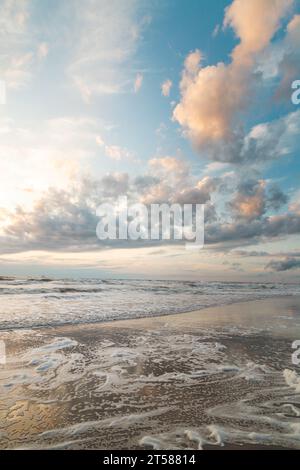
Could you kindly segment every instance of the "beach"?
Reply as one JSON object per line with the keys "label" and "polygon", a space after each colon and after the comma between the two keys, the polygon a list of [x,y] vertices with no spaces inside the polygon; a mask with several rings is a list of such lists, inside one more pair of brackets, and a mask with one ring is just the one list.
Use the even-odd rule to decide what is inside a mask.
{"label": "beach", "polygon": [[[215,458],[210,450],[300,450],[300,0],[0,0],[0,464],[46,462],[82,466],[103,465],[198,465]],[[247,459],[244,451],[240,460],[254,467],[256,454]],[[288,457],[274,457],[287,466]]]}
{"label": "beach", "polygon": [[292,342],[300,339],[300,296],[288,295],[209,307],[185,313],[113,321],[2,329],[1,337],[6,346],[6,364],[0,367],[0,449],[266,449],[300,449],[300,367],[292,363]]}

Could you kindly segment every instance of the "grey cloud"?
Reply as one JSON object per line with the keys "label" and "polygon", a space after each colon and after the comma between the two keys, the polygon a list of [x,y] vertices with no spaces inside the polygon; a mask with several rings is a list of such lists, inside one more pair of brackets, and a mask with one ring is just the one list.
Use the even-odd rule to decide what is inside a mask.
{"label": "grey cloud", "polygon": [[300,269],[300,259],[287,257],[283,260],[273,260],[268,263],[264,269],[268,269],[279,272],[283,271],[287,271],[293,269]]}
{"label": "grey cloud", "polygon": [[185,189],[179,192],[175,193],[172,197],[172,202],[175,202],[181,204],[205,204],[210,198],[210,194],[206,190],[202,190],[198,188],[193,188],[189,189]]}
{"label": "grey cloud", "polygon": [[246,250],[241,250],[235,249],[230,252],[233,256],[248,257],[282,257],[284,256],[288,258],[295,257],[300,257],[300,250],[299,252],[295,251],[289,252],[280,252],[272,253],[265,251],[260,251],[250,250],[252,251]]}
{"label": "grey cloud", "polygon": [[220,178],[208,176],[206,176],[199,180],[191,174],[189,166],[185,161],[172,157],[163,157],[150,160],[150,164],[151,174],[146,174],[135,178],[132,189],[136,190],[141,201],[147,204],[158,203],[203,204],[209,201],[213,192],[217,190],[220,183]]}
{"label": "grey cloud", "polygon": [[244,141],[240,157],[243,162],[254,162],[263,163],[269,160],[275,160],[285,155],[295,149],[294,137],[299,136],[300,124],[300,111],[295,111],[283,117],[268,123],[263,123],[254,127],[246,137]]}
{"label": "grey cloud", "polygon": [[110,174],[100,180],[96,180],[86,177],[68,190],[60,190],[51,188],[36,203],[32,210],[26,210],[20,207],[16,208],[15,212],[10,215],[10,223],[3,229],[3,234],[0,238],[1,244],[1,252],[6,253],[34,250],[81,251],[99,249],[99,241],[96,236],[96,227],[99,219],[96,215],[96,209],[102,202],[110,202],[120,195],[124,194],[128,189],[128,174]]}
{"label": "grey cloud", "polygon": [[101,183],[103,190],[104,194],[108,196],[115,197],[119,196],[123,194],[126,194],[129,188],[129,177],[127,173],[116,173],[112,174],[109,174],[102,178]]}
{"label": "grey cloud", "polygon": [[247,135],[242,128],[236,129],[232,135],[226,140],[220,142],[216,142],[206,147],[207,154],[211,160],[241,165],[261,165],[280,158],[296,149],[296,139],[300,131],[300,111],[298,110],[288,114],[285,116],[270,122],[261,123],[253,127]]}
{"label": "grey cloud", "polygon": [[233,255],[243,257],[265,257],[270,255],[268,252],[264,251],[259,251],[251,250],[253,251],[241,250],[235,250],[230,253]]}
{"label": "grey cloud", "polygon": [[300,15],[295,15],[288,25],[287,30],[287,34],[279,48],[283,51],[282,58],[278,68],[279,73],[281,80],[278,88],[275,94],[275,99],[283,100],[290,99],[291,84],[293,80],[299,76],[300,70],[300,52],[299,48],[300,36]]}
{"label": "grey cloud", "polygon": [[274,239],[289,235],[300,233],[300,214],[287,213],[281,215],[270,217],[264,217],[260,219],[246,220],[240,220],[230,223],[215,223],[207,225],[205,229],[205,240],[207,244],[217,244],[230,242],[236,246],[245,241],[249,244],[254,244],[263,239],[268,238]]}
{"label": "grey cloud", "polygon": [[237,190],[244,195],[248,196],[252,196],[255,195],[256,192],[259,187],[259,181],[258,181],[254,179],[246,179],[248,180],[244,180],[239,183]]}
{"label": "grey cloud", "polygon": [[134,186],[136,186],[137,190],[141,191],[157,184],[160,182],[160,179],[156,177],[154,177],[150,175],[147,175],[143,176],[139,176],[135,178],[134,182]]}
{"label": "grey cloud", "polygon": [[95,213],[89,205],[83,200],[78,199],[75,194],[71,194],[64,191],[50,190],[35,206],[33,210],[28,212],[20,208],[16,210],[9,225],[4,229],[4,234],[1,238],[2,253],[35,250],[55,250],[59,251],[67,248],[76,251],[80,248],[94,249],[96,244],[95,230],[97,219]]}
{"label": "grey cloud", "polygon": [[241,218],[250,220],[260,218],[269,210],[278,211],[288,201],[288,197],[283,193],[278,185],[273,183],[269,184],[264,180],[260,180],[249,178],[240,181],[237,187],[237,190],[234,194],[232,199],[228,202],[228,206],[233,212],[236,218]]}
{"label": "grey cloud", "polygon": [[[68,190],[50,189],[35,205],[33,209],[29,211],[18,207],[15,212],[9,215],[10,223],[4,227],[0,237],[1,253],[9,253],[33,250],[79,251],[89,251],[107,247],[118,248],[123,247],[162,246],[179,242],[165,241],[140,241],[132,242],[119,240],[106,242],[100,242],[96,236],[96,227],[99,219],[96,215],[96,209],[102,202],[114,202],[119,195],[127,194],[129,201],[137,202],[138,198],[136,180],[132,184],[127,174],[117,174],[105,175],[101,180],[96,180],[86,177]],[[203,179],[195,186],[176,191],[170,186],[169,199],[164,201],[185,203],[192,202],[205,202],[205,243],[217,247],[240,247],[244,245],[254,244],[266,239],[276,239],[292,234],[300,233],[300,214],[293,212],[270,217],[263,216],[247,220],[240,218],[221,222],[215,203],[210,200],[210,192],[215,189],[219,182],[212,179]],[[252,194],[256,187],[256,182],[240,183],[239,189],[248,194]],[[273,205],[283,198],[275,189],[271,194],[271,200]]]}
{"label": "grey cloud", "polygon": [[277,237],[281,235],[294,234],[300,233],[300,214],[291,213],[282,214],[271,218],[266,218],[263,222],[263,235],[271,237]]}
{"label": "grey cloud", "polygon": [[276,210],[280,209],[281,207],[282,206],[288,202],[288,198],[286,194],[284,194],[278,186],[278,185],[273,184],[270,188],[268,192],[267,199],[266,203],[268,208]]}

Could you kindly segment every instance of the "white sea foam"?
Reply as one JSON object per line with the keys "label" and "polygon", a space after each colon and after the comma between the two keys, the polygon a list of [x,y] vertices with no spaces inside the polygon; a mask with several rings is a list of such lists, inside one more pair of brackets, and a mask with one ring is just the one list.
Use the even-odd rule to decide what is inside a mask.
{"label": "white sea foam", "polygon": [[45,439],[57,437],[61,436],[66,437],[78,436],[98,429],[115,427],[116,428],[122,428],[127,429],[131,426],[136,424],[142,421],[153,418],[153,417],[160,416],[165,413],[171,409],[170,407],[165,407],[163,408],[159,408],[156,410],[151,411],[132,414],[122,415],[100,420],[87,421],[72,425],[67,427],[55,429],[48,431],[43,432],[40,437]]}
{"label": "white sea foam", "polygon": [[296,392],[300,392],[300,377],[294,370],[286,369],[283,372],[284,377],[287,384],[287,385],[296,390]]}
{"label": "white sea foam", "polygon": [[174,281],[118,280],[107,281],[95,280],[27,280],[13,279],[0,281],[0,329],[25,328],[66,324],[98,322],[120,319],[145,317],[177,313],[205,308],[210,306],[228,304],[239,301],[259,299],[281,295],[290,295],[299,294],[299,285],[288,284],[256,283],[238,283]]}
{"label": "white sea foam", "polygon": [[300,416],[300,409],[293,405],[294,404],[288,403],[287,404],[283,404],[283,407],[290,410],[290,412],[294,413],[294,416]]}

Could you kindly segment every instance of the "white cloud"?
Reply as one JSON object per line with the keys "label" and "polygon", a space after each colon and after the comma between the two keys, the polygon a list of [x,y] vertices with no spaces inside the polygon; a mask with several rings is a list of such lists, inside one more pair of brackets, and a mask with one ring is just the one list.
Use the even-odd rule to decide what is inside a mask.
{"label": "white cloud", "polygon": [[141,73],[137,73],[134,83],[134,92],[137,93],[138,93],[142,86],[143,80],[143,75]]}
{"label": "white cloud", "polygon": [[134,156],[132,152],[131,152],[127,149],[117,145],[112,145],[105,142],[101,136],[97,135],[96,140],[96,142],[98,146],[103,148],[106,156],[113,160],[119,161],[125,158],[126,159],[134,159]]}
{"label": "white cloud", "polygon": [[212,37],[215,37],[219,34],[220,30],[220,26],[221,25],[217,24],[214,29],[212,33]]}
{"label": "white cloud", "polygon": [[183,128],[187,136],[198,146],[213,146],[222,141],[227,143],[237,139],[238,116],[248,103],[249,97],[258,79],[255,73],[257,56],[267,47],[278,29],[281,21],[291,7],[293,0],[239,0],[234,0],[225,12],[224,26],[231,26],[239,39],[239,43],[233,50],[231,54],[232,60],[228,65],[222,62],[204,67],[201,63],[201,53],[197,50],[189,54],[185,61],[181,84],[181,100],[174,110],[173,116]]}
{"label": "white cloud", "polygon": [[28,84],[32,78],[34,71],[37,69],[39,61],[46,57],[48,52],[48,46],[46,42],[37,43],[37,26],[32,26],[32,15],[33,3],[28,0],[0,0],[0,73],[1,79],[5,80],[7,88],[17,90]]}
{"label": "white cloud", "polygon": [[38,58],[41,60],[47,57],[47,56],[49,52],[49,47],[47,43],[45,42],[43,42],[39,44],[38,49]]}
{"label": "white cloud", "polygon": [[105,148],[105,152],[108,157],[114,160],[120,161],[123,158],[130,158],[131,156],[130,152],[127,150],[119,146],[115,145],[106,145]]}
{"label": "white cloud", "polygon": [[169,79],[168,79],[164,81],[161,86],[161,91],[163,96],[168,97],[170,93],[170,91],[172,87],[172,81]]}
{"label": "white cloud", "polygon": [[83,2],[79,0],[75,0],[71,3],[64,1],[64,7],[73,20],[71,29],[68,33],[71,58],[68,69],[68,75],[85,100],[89,101],[93,95],[110,94],[129,91],[133,78],[129,65],[136,51],[141,29],[145,23],[139,13],[139,4],[137,0],[87,0]]}

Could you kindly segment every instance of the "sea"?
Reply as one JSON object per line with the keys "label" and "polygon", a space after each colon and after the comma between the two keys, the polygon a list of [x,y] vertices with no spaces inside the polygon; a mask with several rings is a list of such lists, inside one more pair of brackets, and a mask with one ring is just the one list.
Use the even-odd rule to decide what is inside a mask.
{"label": "sea", "polygon": [[12,329],[54,326],[73,324],[107,322],[118,320],[167,315],[198,310],[208,307],[230,304],[243,301],[256,300],[279,296],[292,296],[300,293],[300,284],[243,282],[224,282],[145,280],[58,279],[42,278],[9,278],[1,277],[0,282],[0,329]]}

